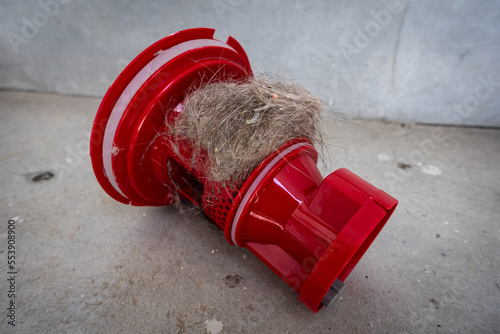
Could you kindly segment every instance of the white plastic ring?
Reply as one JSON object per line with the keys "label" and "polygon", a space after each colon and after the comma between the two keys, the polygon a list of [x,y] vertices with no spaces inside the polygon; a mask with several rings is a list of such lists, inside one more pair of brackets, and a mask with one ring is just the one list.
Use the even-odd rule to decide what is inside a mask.
{"label": "white plastic ring", "polygon": [[233,48],[221,41],[210,39],[199,39],[181,43],[166,50],[159,51],[157,56],[152,60],[142,69],[138,73],[130,82],[124,90],[115,105],[108,120],[104,134],[102,149],[102,154],[104,170],[106,176],[113,187],[117,191],[123,196],[126,197],[118,186],[112,166],[112,155],[117,153],[118,148],[113,147],[117,127],[126,108],[141,86],[160,68],[165,64],[174,58],[188,51],[203,47],[212,46],[222,47],[237,52]]}
{"label": "white plastic ring", "polygon": [[231,237],[234,244],[242,247],[242,245],[239,245],[236,240],[236,231],[237,227],[240,222],[240,217],[244,208],[258,186],[264,178],[275,165],[282,159],[287,155],[293,151],[301,147],[307,146],[314,147],[310,144],[305,142],[301,142],[293,145],[287,148],[281,152],[267,164],[263,170],[259,174],[249,187],[240,203],[233,219],[231,233]]}

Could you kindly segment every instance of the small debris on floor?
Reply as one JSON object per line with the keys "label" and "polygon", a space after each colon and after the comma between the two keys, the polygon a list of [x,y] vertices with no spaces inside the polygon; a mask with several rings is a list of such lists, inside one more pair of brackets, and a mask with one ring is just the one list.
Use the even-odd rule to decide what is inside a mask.
{"label": "small debris on floor", "polygon": [[224,280],[225,284],[229,287],[232,288],[236,287],[243,278],[240,276],[236,274],[234,275],[227,275]]}
{"label": "small debris on floor", "polygon": [[30,179],[34,182],[38,182],[42,181],[49,180],[55,176],[52,172],[48,171],[45,172],[37,173]]}
{"label": "small debris on floor", "polygon": [[407,169],[411,169],[411,165],[401,162],[398,162],[397,164],[398,168],[405,170]]}

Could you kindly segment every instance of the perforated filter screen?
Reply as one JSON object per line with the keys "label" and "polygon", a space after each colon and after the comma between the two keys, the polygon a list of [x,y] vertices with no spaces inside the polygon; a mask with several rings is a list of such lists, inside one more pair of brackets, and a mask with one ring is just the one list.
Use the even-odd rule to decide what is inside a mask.
{"label": "perforated filter screen", "polygon": [[223,230],[226,224],[230,210],[234,204],[234,200],[238,194],[238,190],[236,187],[232,187],[226,184],[214,183],[205,186],[205,190],[202,199],[203,210],[209,219],[214,222],[217,226]]}

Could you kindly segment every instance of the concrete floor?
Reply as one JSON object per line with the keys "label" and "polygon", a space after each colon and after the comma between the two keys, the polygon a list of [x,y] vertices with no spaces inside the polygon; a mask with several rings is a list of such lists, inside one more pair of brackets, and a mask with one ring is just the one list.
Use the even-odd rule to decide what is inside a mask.
{"label": "concrete floor", "polygon": [[[94,177],[88,154],[88,135],[100,100],[14,92],[0,92],[0,198],[1,214],[0,237],[0,308],[8,307],[7,224],[9,219],[16,219],[16,327],[9,326],[3,311],[0,320],[0,332],[41,333],[381,333],[500,333],[500,130],[391,124],[378,122],[344,121],[340,131],[333,120],[328,121],[333,167],[347,167],[401,201],[394,215],[349,277],[341,299],[331,307],[314,314],[299,302],[296,294],[247,250],[228,245],[219,229],[187,207],[182,214],[172,207],[130,207],[116,202],[103,192]],[[35,177],[49,171],[55,175],[51,178]]]}

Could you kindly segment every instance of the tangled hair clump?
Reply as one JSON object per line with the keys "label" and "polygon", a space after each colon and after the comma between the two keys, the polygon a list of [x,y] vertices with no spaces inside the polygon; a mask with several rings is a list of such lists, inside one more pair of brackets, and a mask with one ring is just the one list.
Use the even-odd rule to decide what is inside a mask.
{"label": "tangled hair clump", "polygon": [[290,140],[299,137],[309,138],[314,144],[322,144],[323,140],[321,119],[324,109],[321,100],[298,84],[262,75],[245,81],[216,82],[207,84],[191,92],[183,101],[183,112],[173,124],[167,124],[168,134],[175,138],[173,142],[174,150],[178,151],[178,138],[186,139],[193,143],[192,166],[202,152],[206,155],[208,166],[206,174],[211,181],[240,181],[246,179],[259,163],[281,146]]}

